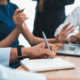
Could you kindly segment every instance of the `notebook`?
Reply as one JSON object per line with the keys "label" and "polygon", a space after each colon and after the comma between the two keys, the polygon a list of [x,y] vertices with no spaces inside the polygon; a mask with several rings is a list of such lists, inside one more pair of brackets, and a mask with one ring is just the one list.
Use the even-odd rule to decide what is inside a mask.
{"label": "notebook", "polygon": [[31,72],[37,72],[44,71],[53,70],[62,69],[75,68],[75,65],[74,64],[64,60],[60,58],[52,58],[54,59],[49,58],[47,59],[41,59],[27,60],[21,60],[21,65],[26,69]]}

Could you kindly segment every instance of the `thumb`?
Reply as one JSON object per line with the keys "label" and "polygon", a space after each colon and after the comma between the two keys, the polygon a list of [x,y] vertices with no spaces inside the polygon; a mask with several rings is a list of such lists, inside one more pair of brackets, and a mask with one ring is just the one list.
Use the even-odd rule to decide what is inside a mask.
{"label": "thumb", "polygon": [[58,34],[57,37],[58,40],[60,35],[60,34]]}
{"label": "thumb", "polygon": [[21,12],[21,9],[16,9],[14,15],[15,17],[19,12],[20,10]]}
{"label": "thumb", "polygon": [[45,54],[49,56],[53,55],[54,56],[55,55],[54,52],[53,52],[48,49],[44,49],[43,52],[43,54]]}

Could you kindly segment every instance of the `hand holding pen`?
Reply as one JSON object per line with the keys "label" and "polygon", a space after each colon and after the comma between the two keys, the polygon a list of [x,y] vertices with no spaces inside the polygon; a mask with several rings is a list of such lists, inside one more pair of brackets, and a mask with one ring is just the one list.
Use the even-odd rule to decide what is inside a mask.
{"label": "hand holding pen", "polygon": [[20,30],[20,32],[23,32],[25,29],[24,23],[26,19],[27,21],[28,17],[23,13],[21,13],[25,10],[24,9],[20,10],[22,9],[16,9],[16,10],[13,16],[13,20],[15,23],[18,30]]}

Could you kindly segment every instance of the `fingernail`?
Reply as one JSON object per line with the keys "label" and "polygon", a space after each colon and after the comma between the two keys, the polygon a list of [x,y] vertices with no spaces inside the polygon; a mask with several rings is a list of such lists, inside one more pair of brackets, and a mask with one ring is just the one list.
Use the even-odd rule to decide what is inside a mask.
{"label": "fingernail", "polygon": [[50,54],[54,54],[55,53],[51,51]]}

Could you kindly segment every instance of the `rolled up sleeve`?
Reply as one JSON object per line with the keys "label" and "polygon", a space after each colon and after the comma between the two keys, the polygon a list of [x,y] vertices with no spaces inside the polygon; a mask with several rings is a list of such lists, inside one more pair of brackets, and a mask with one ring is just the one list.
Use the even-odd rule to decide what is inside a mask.
{"label": "rolled up sleeve", "polygon": [[7,66],[9,66],[10,54],[10,52],[11,48],[0,48],[0,64]]}

